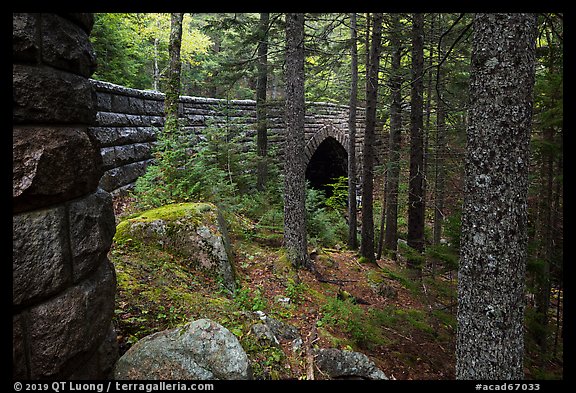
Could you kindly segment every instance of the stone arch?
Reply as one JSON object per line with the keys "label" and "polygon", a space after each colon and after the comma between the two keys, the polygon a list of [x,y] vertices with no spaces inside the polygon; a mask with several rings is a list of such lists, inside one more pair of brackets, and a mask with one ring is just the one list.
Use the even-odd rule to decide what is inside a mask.
{"label": "stone arch", "polygon": [[305,176],[311,187],[325,192],[327,196],[331,196],[332,190],[328,185],[334,181],[338,177],[348,175],[348,136],[343,130],[332,126],[324,126],[314,133],[307,143],[305,153]]}
{"label": "stone arch", "polygon": [[313,135],[307,142],[305,148],[305,166],[307,166],[314,153],[318,147],[326,138],[331,137],[338,141],[346,151],[348,154],[349,145],[349,141],[347,133],[345,130],[339,129],[330,124],[327,124],[318,129]]}

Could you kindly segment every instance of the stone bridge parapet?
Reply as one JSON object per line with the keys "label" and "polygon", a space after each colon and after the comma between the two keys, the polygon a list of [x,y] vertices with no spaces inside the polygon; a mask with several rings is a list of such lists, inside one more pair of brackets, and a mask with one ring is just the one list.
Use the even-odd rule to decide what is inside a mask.
{"label": "stone bridge parapet", "polygon": [[[152,161],[152,150],[158,133],[164,125],[164,94],[158,92],[133,89],[102,81],[90,80],[96,92],[96,121],[89,131],[100,147],[103,163],[104,173],[99,186],[113,194],[132,187],[137,178],[144,174],[146,166]],[[231,100],[199,97],[181,96],[179,112],[186,132],[193,138],[201,138],[207,126],[225,126],[232,123],[242,129],[241,142],[249,148],[255,148],[256,130],[256,102],[252,100]],[[309,102],[306,104],[305,133],[306,145],[304,153],[307,164],[318,146],[328,137],[333,137],[348,151],[348,106],[322,102]],[[268,144],[278,146],[279,157],[281,156],[285,130],[283,101],[271,101],[267,105]],[[358,107],[357,123],[356,158],[361,159],[365,117],[365,110]],[[377,138],[377,144],[382,145],[382,138]]]}

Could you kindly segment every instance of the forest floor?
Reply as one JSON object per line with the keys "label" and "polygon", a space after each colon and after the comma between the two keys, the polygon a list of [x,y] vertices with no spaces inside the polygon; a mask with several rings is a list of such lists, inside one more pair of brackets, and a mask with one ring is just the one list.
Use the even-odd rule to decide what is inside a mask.
{"label": "forest floor", "polygon": [[[358,263],[358,257],[353,251],[323,250],[315,260],[315,267],[320,275],[304,270],[298,272],[302,289],[291,317],[284,321],[297,327],[300,332],[313,332],[315,327],[318,334],[316,345],[321,348],[334,347],[362,352],[371,358],[390,379],[452,379],[454,366],[454,317],[439,310],[435,314],[418,293],[420,288],[406,277],[403,269],[392,260],[380,260],[377,265]],[[277,253],[272,248],[267,256],[254,262],[245,261],[245,285],[253,291],[261,290],[264,298],[274,299],[286,294],[286,288],[283,282],[274,276],[273,267]],[[445,289],[450,291],[451,283],[445,281]],[[330,282],[319,282],[320,278]],[[262,269],[262,261],[267,261]]]}
{"label": "forest floor", "polygon": [[[221,324],[237,336],[251,360],[255,377],[262,379],[303,379],[310,375],[306,354],[309,347],[346,349],[365,353],[391,379],[429,380],[454,379],[456,315],[456,272],[437,267],[434,276],[426,269],[419,275],[406,268],[401,256],[398,261],[384,258],[373,264],[360,262],[357,253],[341,249],[309,249],[316,271],[295,270],[290,267],[281,251],[281,233],[270,229],[251,233],[231,231],[235,270],[240,287],[234,294],[226,293],[215,280],[191,269],[175,255],[150,247],[113,243],[109,258],[115,264],[118,281],[118,293],[116,299],[115,323],[122,353],[138,340],[149,334],[177,326],[198,318],[209,318]],[[264,343],[254,335],[251,328],[258,320],[254,311],[261,311],[273,318],[297,328],[305,344],[295,351],[288,342],[281,341],[279,346]],[[316,380],[325,378],[318,370],[314,370]],[[552,377],[563,370],[547,370]],[[242,225],[251,225],[244,217]],[[527,369],[527,378],[533,372]]]}

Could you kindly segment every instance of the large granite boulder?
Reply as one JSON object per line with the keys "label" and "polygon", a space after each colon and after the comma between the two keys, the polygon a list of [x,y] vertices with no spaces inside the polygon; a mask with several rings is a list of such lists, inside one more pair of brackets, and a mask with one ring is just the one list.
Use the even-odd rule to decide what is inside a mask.
{"label": "large granite boulder", "polygon": [[232,292],[236,290],[235,272],[232,263],[232,254],[225,221],[215,205],[207,203],[181,203],[166,206],[146,211],[137,216],[123,221],[118,224],[115,238],[116,243],[144,244],[170,251],[182,258],[193,268],[207,273],[222,283],[224,287]]}
{"label": "large granite boulder", "polygon": [[175,379],[188,380],[239,380],[252,378],[252,373],[248,357],[235,336],[227,329],[215,322],[207,319],[199,319],[181,327],[156,333],[143,338],[134,345],[120,358],[115,367],[114,376],[116,380],[128,379],[147,380],[156,379],[171,380]]}

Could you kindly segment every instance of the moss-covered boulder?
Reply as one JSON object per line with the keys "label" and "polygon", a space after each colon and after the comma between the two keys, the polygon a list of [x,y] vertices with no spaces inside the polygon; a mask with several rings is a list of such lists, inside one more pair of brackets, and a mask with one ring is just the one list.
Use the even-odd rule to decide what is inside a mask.
{"label": "moss-covered boulder", "polygon": [[135,247],[157,247],[171,252],[187,262],[192,268],[206,272],[222,283],[225,288],[233,292],[236,290],[235,272],[232,263],[232,253],[225,220],[215,205],[208,203],[181,203],[169,205],[146,211],[125,220],[118,224],[114,241],[118,244],[131,245]]}

